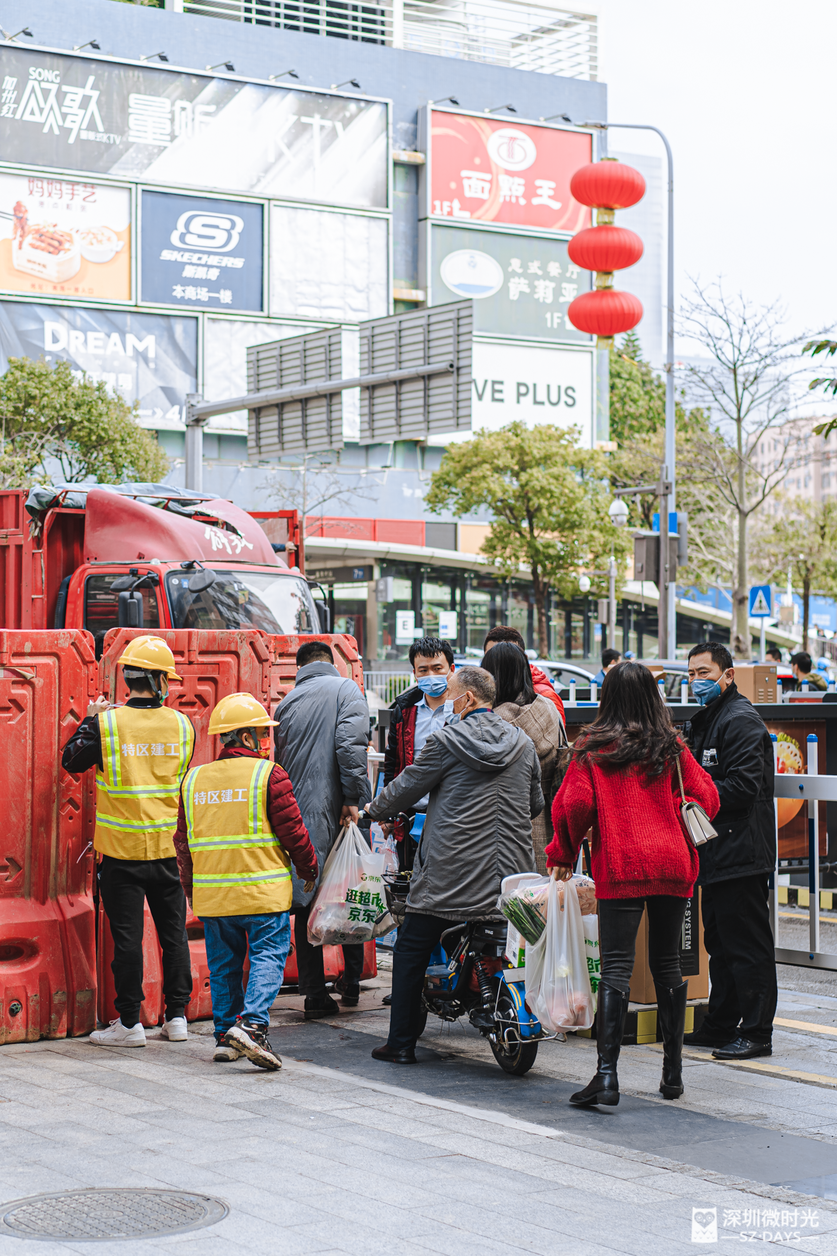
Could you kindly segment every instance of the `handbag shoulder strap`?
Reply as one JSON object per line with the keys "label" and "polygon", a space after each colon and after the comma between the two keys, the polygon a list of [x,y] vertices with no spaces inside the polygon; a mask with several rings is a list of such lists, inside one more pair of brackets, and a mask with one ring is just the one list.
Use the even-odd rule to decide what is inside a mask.
{"label": "handbag shoulder strap", "polygon": [[679,754],[676,760],[676,765],[680,791],[683,804],[685,806],[687,801],[685,794],[680,759]]}

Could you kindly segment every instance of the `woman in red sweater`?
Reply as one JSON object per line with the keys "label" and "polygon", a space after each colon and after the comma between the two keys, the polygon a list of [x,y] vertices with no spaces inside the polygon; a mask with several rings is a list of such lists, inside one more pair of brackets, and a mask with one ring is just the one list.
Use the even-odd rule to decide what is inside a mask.
{"label": "woman in red sweater", "polygon": [[644,907],[648,907],[650,968],[655,982],[665,1057],[660,1091],[667,1100],[683,1095],[681,1057],[688,988],[680,973],[679,944],[687,899],[692,895],[699,868],[698,854],[685,831],[679,814],[682,803],[677,771],[679,759],[686,798],[699,803],[712,818],[720,808],[718,794],[712,779],[695,761],[678,736],[651,672],[642,664],[626,661],[609,671],[603,684],[598,716],[576,740],[572,761],[552,807],[554,838],[544,853],[553,875],[565,881],[571,874],[584,836],[592,825],[592,874],[596,884],[602,969],[597,1011],[598,1069],[589,1086],[570,1097],[573,1106],[616,1105],[619,1099],[617,1065],[627,1012],[636,938]]}

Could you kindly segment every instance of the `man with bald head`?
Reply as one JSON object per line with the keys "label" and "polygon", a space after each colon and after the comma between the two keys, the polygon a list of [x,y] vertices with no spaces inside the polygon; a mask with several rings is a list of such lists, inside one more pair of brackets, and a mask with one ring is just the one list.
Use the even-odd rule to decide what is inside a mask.
{"label": "man with bald head", "polygon": [[[432,734],[414,763],[393,780],[366,809],[375,821],[407,811],[429,793],[427,818],[414,865],[404,922],[400,927],[394,951],[390,1033],[387,1043],[371,1052],[376,1059],[399,1063],[416,1063],[415,1048],[425,969],[443,933],[457,922],[502,919],[496,905],[503,877],[536,870],[530,822],[544,807],[538,756],[531,738],[492,711],[495,694],[494,678],[482,668],[465,666],[448,676],[448,698],[452,700],[453,721]],[[470,1015],[479,1028],[480,1009]]]}

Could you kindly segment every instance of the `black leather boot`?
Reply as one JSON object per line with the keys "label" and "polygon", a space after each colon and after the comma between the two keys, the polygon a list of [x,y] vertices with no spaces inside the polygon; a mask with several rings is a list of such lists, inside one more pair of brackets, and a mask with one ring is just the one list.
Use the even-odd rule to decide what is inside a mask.
{"label": "black leather boot", "polygon": [[662,1078],[659,1090],[665,1099],[677,1099],[685,1092],[682,1081],[682,1050],[688,992],[688,981],[679,986],[672,988],[655,985],[658,1009],[658,1022],[662,1036],[664,1051]]}
{"label": "black leather boot", "polygon": [[629,1001],[629,994],[601,982],[598,991],[597,1016],[597,1037],[598,1059],[597,1072],[586,1088],[572,1095],[569,1102],[573,1106],[584,1107],[596,1105],[616,1106],[619,1101],[617,1066]]}

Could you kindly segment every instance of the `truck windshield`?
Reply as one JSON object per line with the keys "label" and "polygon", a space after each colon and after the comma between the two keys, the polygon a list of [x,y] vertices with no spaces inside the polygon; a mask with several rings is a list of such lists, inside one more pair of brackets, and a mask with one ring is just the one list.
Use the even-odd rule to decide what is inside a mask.
{"label": "truck windshield", "polygon": [[216,578],[210,587],[196,594],[187,587],[193,571],[169,572],[166,582],[174,627],[193,629],[235,629],[258,628],[270,634],[294,634],[315,632],[316,610],[307,582],[295,576],[250,571],[213,568]]}

